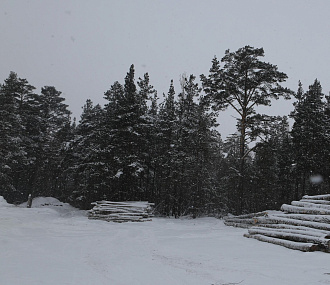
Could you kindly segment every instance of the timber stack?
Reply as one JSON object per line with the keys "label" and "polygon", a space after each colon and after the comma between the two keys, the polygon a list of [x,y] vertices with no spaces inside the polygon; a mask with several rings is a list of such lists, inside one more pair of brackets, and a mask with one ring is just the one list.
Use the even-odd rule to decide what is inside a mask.
{"label": "timber stack", "polygon": [[141,201],[116,202],[106,201],[98,201],[91,204],[95,206],[88,212],[88,218],[91,219],[104,220],[110,222],[110,221],[119,223],[126,222],[139,222],[150,221],[152,216],[153,208],[154,204],[152,203]]}
{"label": "timber stack", "polygon": [[243,236],[283,246],[292,249],[304,251],[314,251],[318,250],[330,253],[330,194],[325,195],[305,196],[299,201],[292,201],[291,205],[283,204],[281,208],[282,212],[274,211],[268,211],[244,215],[227,217],[225,219],[225,225],[248,228],[248,233]]}

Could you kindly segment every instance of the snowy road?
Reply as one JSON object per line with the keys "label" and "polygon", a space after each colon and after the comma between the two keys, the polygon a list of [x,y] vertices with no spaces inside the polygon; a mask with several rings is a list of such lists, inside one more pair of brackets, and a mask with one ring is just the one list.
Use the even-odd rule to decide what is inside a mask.
{"label": "snowy road", "polygon": [[228,284],[259,285],[330,284],[330,254],[320,252],[306,253],[296,251],[242,237],[246,230],[226,227],[220,219],[206,218],[193,220],[183,219],[176,220],[172,219],[155,218],[152,222],[115,224],[87,219],[83,211],[78,211],[66,205],[53,207],[41,206],[47,199],[34,203],[35,208],[29,209],[11,206],[0,200],[0,285],[7,285],[54,285],[87,285],[92,284],[103,285],[185,285],[221,285]]}

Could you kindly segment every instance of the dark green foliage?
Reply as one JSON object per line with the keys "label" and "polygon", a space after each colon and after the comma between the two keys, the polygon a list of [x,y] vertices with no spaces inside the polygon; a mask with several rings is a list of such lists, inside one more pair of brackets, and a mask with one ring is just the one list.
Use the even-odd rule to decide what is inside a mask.
{"label": "dark green foliage", "polygon": [[1,176],[2,185],[0,194],[5,196],[10,202],[20,202],[25,201],[27,196],[31,193],[35,195],[50,195],[59,196],[60,191],[59,178],[61,171],[59,164],[64,151],[65,143],[69,138],[70,134],[70,113],[67,109],[67,105],[60,103],[65,99],[60,97],[60,93],[53,87],[44,87],[40,95],[34,93],[35,88],[29,84],[27,80],[19,78],[12,71],[1,87],[0,94],[1,105],[0,109],[1,131]]}
{"label": "dark green foliage", "polygon": [[195,78],[192,74],[189,78],[184,78],[181,83],[182,91],[178,96],[176,101],[174,88],[172,80],[167,96],[160,108],[159,115],[157,122],[157,134],[156,141],[158,153],[156,161],[156,185],[157,193],[158,211],[164,214],[178,216],[185,214],[191,214],[196,215],[200,213],[214,212],[214,208],[217,208],[220,194],[217,187],[215,178],[217,169],[214,163],[215,159],[221,159],[220,150],[221,141],[218,133],[213,129],[216,125],[215,114],[210,112],[204,98],[200,94],[201,90],[195,82]]}
{"label": "dark green foliage", "polygon": [[[329,183],[329,147],[330,141],[329,137],[330,131],[326,105],[323,100],[324,96],[320,82],[315,80],[313,84],[309,86],[309,90],[304,94],[300,83],[297,95],[297,101],[295,105],[295,109],[292,115],[294,122],[291,134],[294,147],[294,154],[297,184],[300,190],[300,195],[305,194],[314,195],[327,191],[323,188]],[[311,183],[310,178],[316,175],[321,175],[324,179],[323,183]]]}
{"label": "dark green foliage", "polygon": [[105,153],[102,149],[102,131],[104,116],[104,112],[100,105],[93,106],[92,100],[87,100],[84,106],[80,121],[74,133],[74,138],[71,142],[66,154],[63,165],[66,170],[64,173],[66,178],[66,198],[74,205],[76,205],[84,209],[90,208],[90,201],[95,199],[93,197],[103,197],[106,191],[105,182],[107,178],[109,163],[107,163],[104,155]]}
{"label": "dark green foliage", "polygon": [[144,190],[141,184],[143,183],[142,179],[146,169],[145,167],[146,155],[145,151],[148,146],[145,133],[146,130],[145,126],[146,122],[145,118],[146,112],[146,100],[148,95],[147,91],[149,80],[144,80],[146,85],[140,84],[143,88],[140,93],[137,91],[134,77],[135,75],[134,66],[132,65],[125,79],[124,89],[118,86],[119,93],[112,93],[113,98],[109,97],[110,101],[106,107],[107,126],[109,135],[109,145],[112,149],[109,151],[112,155],[114,171],[113,176],[114,185],[117,197],[116,200],[140,200],[144,198]]}
{"label": "dark green foliage", "polygon": [[253,162],[252,184],[258,187],[251,189],[252,197],[249,207],[250,211],[255,212],[271,209],[279,209],[283,203],[293,200],[292,193],[293,192],[292,157],[290,154],[292,150],[292,146],[289,134],[289,125],[286,117],[269,117],[267,129],[268,133],[262,142],[257,143]]}
{"label": "dark green foliage", "polygon": [[[55,197],[87,210],[95,200],[145,200],[156,203],[156,213],[178,217],[184,215],[221,215],[229,213],[255,212],[272,209],[278,209],[281,204],[300,199],[303,194],[320,194],[328,192],[330,172],[330,96],[323,96],[321,84],[316,80],[305,93],[300,82],[296,95],[295,109],[291,116],[295,122],[290,133],[287,117],[271,116],[256,113],[255,106],[270,106],[272,100],[281,97],[288,98],[292,92],[280,85],[287,77],[274,65],[260,61],[265,51],[247,46],[235,52],[227,52],[220,62],[214,57],[208,77],[201,75],[203,90],[199,86],[194,75],[182,76],[180,80],[181,91],[177,94],[172,79],[168,92],[160,103],[156,91],[151,84],[148,72],[136,81],[134,66],[130,67],[123,84],[115,81],[104,95],[106,102],[104,107],[87,100],[78,124],[71,122],[70,113],[60,92],[51,86],[42,87],[40,95],[35,93],[35,88],[12,72],[0,87],[0,194],[10,202],[21,202],[26,200],[29,194]],[[223,142],[217,130],[217,112],[231,106],[237,113],[237,133],[230,136]]]}
{"label": "dark green foliage", "polygon": [[0,131],[1,135],[0,144],[0,182],[1,186],[0,191],[0,195],[7,197],[10,202],[20,200],[21,194],[14,183],[16,183],[15,179],[19,175],[21,167],[23,167],[27,162],[27,155],[24,148],[24,143],[23,139],[24,127],[22,123],[22,119],[19,113],[19,104],[25,82],[18,78],[16,73],[12,72],[1,87],[0,92]]}
{"label": "dark green foliage", "polygon": [[212,66],[208,77],[201,75],[204,90],[207,96],[212,103],[215,110],[223,110],[230,106],[238,113],[237,128],[240,135],[239,150],[239,163],[238,174],[239,184],[237,196],[237,211],[241,213],[244,209],[245,192],[248,192],[245,188],[249,180],[245,172],[246,168],[244,164],[250,151],[246,146],[255,139],[255,134],[250,129],[255,128],[256,120],[263,120],[260,115],[256,114],[255,107],[261,105],[270,107],[272,99],[278,99],[282,96],[286,99],[290,98],[291,91],[281,85],[287,78],[286,74],[278,71],[277,66],[262,61],[258,58],[265,56],[263,48],[255,48],[246,46],[234,52],[227,51],[221,61],[224,64],[222,69],[218,60],[215,57],[212,62]]}
{"label": "dark green foliage", "polygon": [[37,182],[36,191],[35,195],[55,195],[57,198],[61,196],[60,176],[62,171],[61,165],[66,147],[72,136],[70,113],[67,105],[63,103],[65,99],[61,96],[61,92],[56,90],[56,88],[52,86],[46,86],[41,89],[40,101],[41,99],[40,116],[42,120],[42,132],[40,133],[41,143],[41,148],[39,153],[38,164],[40,176],[37,177],[43,177],[42,180]]}

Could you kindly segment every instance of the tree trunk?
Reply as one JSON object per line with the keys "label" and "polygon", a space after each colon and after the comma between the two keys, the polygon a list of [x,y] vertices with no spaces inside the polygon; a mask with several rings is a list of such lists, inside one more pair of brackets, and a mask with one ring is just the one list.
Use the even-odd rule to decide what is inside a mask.
{"label": "tree trunk", "polygon": [[282,230],[273,230],[267,229],[257,228],[253,227],[255,228],[250,228],[248,231],[250,235],[260,234],[265,236],[277,238],[294,241],[298,242],[309,243],[317,244],[321,245],[326,248],[330,247],[329,246],[330,240],[325,238],[325,235],[318,236],[312,235],[309,234],[309,232],[302,233],[298,231],[293,231],[291,230],[287,232],[285,232]]}
{"label": "tree trunk", "polygon": [[127,222],[129,221],[134,222],[149,221],[152,216],[153,216],[151,207],[155,205],[153,203],[143,202],[119,202],[101,201],[96,202],[91,205],[95,205],[92,210],[89,211],[89,219],[99,219],[107,221],[120,222]]}
{"label": "tree trunk", "polygon": [[247,115],[245,110],[243,110],[242,117],[241,116],[240,143],[240,154],[239,175],[240,175],[239,179],[238,196],[237,198],[239,199],[237,205],[239,205],[238,212],[242,213],[244,209],[245,193],[245,154],[246,134],[246,119]]}
{"label": "tree trunk", "polygon": [[323,200],[330,201],[330,194],[325,194],[323,195],[308,196],[308,195],[303,196],[303,199],[319,200]]}
{"label": "tree trunk", "polygon": [[27,208],[31,208],[32,206],[32,202],[33,198],[32,200],[32,196],[33,195],[29,194],[27,204]]}
{"label": "tree trunk", "polygon": [[[305,201],[307,202],[303,201],[292,201],[291,204],[293,206],[308,208],[312,208],[321,209],[330,210],[330,204],[326,205],[327,204],[316,204],[307,200]],[[327,200],[326,202],[328,202]]]}
{"label": "tree trunk", "polygon": [[330,205],[330,201],[325,200],[307,199],[304,198],[299,201],[301,202],[306,202],[316,204]]}
{"label": "tree trunk", "polygon": [[282,204],[281,210],[286,213],[273,213],[263,212],[237,216],[229,217],[225,218],[225,224],[228,225],[249,228],[248,232],[245,236],[295,249],[305,251],[322,250],[326,252],[330,252],[330,206],[326,203],[319,203],[319,201],[326,202],[330,199],[330,194],[325,195],[309,196],[304,196],[302,201],[294,201],[290,205]]}
{"label": "tree trunk", "polygon": [[323,209],[311,207],[301,207],[284,204],[281,206],[281,210],[287,212],[287,213],[306,214],[325,215],[330,215],[330,209]]}
{"label": "tree trunk", "polygon": [[258,240],[283,246],[291,249],[298,250],[306,252],[310,252],[315,251],[319,249],[319,247],[317,244],[309,243],[304,243],[291,241],[270,237],[257,234],[255,235],[245,234],[244,236],[249,238],[253,238]]}

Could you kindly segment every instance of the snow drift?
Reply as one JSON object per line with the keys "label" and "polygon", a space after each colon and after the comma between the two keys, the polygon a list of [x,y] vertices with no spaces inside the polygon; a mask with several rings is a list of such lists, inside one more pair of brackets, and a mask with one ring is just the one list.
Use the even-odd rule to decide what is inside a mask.
{"label": "snow drift", "polygon": [[330,284],[329,255],[321,252],[306,253],[298,251],[294,251],[275,245],[244,238],[245,229],[226,227],[222,220],[213,218],[189,219],[178,219],[156,218],[149,222],[141,223],[124,223],[120,224],[88,219],[85,211],[79,211],[64,203],[48,198],[38,198],[33,201],[32,208],[9,206],[2,198],[0,209],[0,284],[9,285],[56,285],[60,284],[73,285],[91,284],[106,285],[169,285],[212,285],[238,284],[247,285],[291,285]]}

